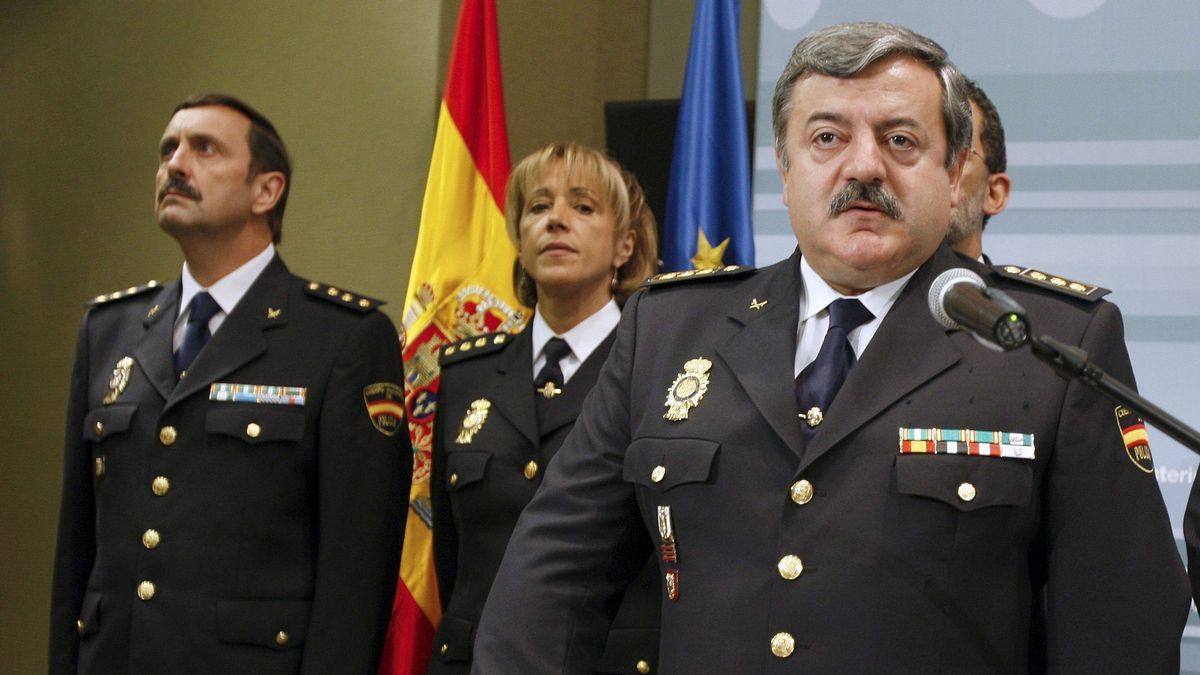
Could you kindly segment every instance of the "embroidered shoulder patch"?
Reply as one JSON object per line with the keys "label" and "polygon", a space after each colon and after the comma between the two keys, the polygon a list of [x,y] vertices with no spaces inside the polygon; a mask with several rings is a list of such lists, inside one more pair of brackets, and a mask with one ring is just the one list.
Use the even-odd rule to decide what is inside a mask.
{"label": "embroidered shoulder patch", "polygon": [[373,426],[384,435],[393,436],[403,427],[405,417],[403,388],[395,383],[387,382],[380,382],[366,386],[363,391],[363,397],[368,415]]}
{"label": "embroidered shoulder patch", "polygon": [[1143,420],[1131,410],[1123,406],[1118,405],[1114,411],[1124,447],[1129,458],[1137,468],[1146,473],[1154,473],[1153,460],[1146,428]]}

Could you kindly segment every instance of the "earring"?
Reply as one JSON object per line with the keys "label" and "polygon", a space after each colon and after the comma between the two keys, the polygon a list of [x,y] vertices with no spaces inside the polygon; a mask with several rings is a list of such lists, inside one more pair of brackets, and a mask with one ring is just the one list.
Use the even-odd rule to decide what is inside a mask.
{"label": "earring", "polygon": [[619,284],[619,268],[614,270],[612,280],[610,286],[611,291],[615,294],[618,288]]}

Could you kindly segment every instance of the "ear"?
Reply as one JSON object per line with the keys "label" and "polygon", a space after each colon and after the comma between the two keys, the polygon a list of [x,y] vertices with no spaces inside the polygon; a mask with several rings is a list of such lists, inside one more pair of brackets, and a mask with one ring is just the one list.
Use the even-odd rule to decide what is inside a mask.
{"label": "ear", "polygon": [[252,214],[257,215],[264,215],[270,212],[278,202],[282,195],[286,184],[286,179],[282,172],[266,172],[256,175],[253,179],[253,195]]}
{"label": "ear", "polygon": [[953,166],[948,170],[950,181],[951,192],[950,197],[950,205],[952,209],[958,206],[959,200],[961,181],[965,168],[965,164],[968,158],[969,152],[969,147],[960,152]]}
{"label": "ear", "polygon": [[631,257],[635,247],[637,235],[636,231],[630,226],[626,231],[618,235],[615,244],[613,262],[612,268],[617,269],[624,265]]}
{"label": "ear", "polygon": [[987,190],[982,208],[984,212],[989,216],[997,215],[1005,209],[1009,200],[1012,185],[1010,176],[1006,173],[997,173],[988,175],[987,184]]}

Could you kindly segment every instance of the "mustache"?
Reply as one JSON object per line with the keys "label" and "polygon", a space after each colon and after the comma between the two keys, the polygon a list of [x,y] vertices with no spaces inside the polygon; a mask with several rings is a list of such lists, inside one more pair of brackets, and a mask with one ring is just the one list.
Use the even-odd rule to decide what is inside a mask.
{"label": "mustache", "polygon": [[200,201],[201,196],[198,190],[186,182],[183,178],[176,176],[170,176],[160,189],[157,196],[160,203],[168,191],[175,191],[187,197]]}
{"label": "mustache", "polygon": [[829,208],[829,216],[835,216],[849,209],[855,201],[865,201],[877,206],[885,215],[897,221],[903,216],[897,198],[886,188],[878,184],[853,181],[840,190],[832,199]]}

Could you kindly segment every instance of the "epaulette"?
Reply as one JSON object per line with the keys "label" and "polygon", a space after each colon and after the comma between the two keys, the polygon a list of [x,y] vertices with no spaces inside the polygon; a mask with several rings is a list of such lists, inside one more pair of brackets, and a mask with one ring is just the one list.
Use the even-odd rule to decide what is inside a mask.
{"label": "epaulette", "polygon": [[89,307],[93,307],[106,304],[111,302],[136,296],[152,290],[156,290],[160,288],[160,284],[155,280],[151,280],[146,283],[138,286],[135,286],[94,297],[85,304]]}
{"label": "epaulette", "polygon": [[313,281],[306,283],[306,291],[309,295],[320,298],[354,311],[365,314],[375,310],[387,302],[364,296],[336,287]]}
{"label": "epaulette", "polygon": [[729,278],[742,276],[755,271],[753,266],[728,265],[716,268],[693,269],[664,273],[648,278],[641,286],[646,287],[654,287],[662,285],[702,279]]}
{"label": "epaulette", "polygon": [[1095,302],[1112,291],[1092,284],[1076,281],[1028,267],[1012,265],[994,265],[993,270],[1002,276],[1063,294],[1078,299]]}
{"label": "epaulette", "polygon": [[512,336],[506,333],[494,333],[474,337],[450,344],[440,350],[439,359],[439,365],[444,366],[480,355],[497,351],[504,348],[511,340]]}

